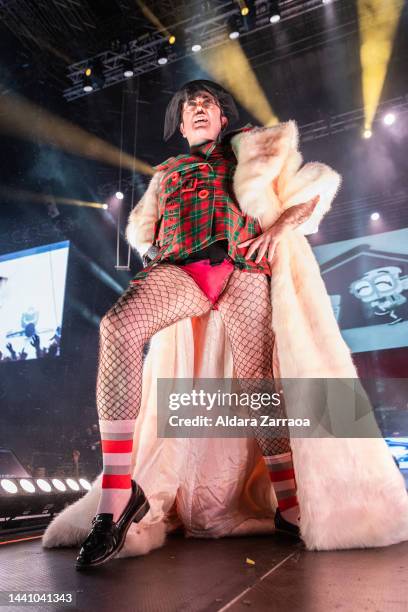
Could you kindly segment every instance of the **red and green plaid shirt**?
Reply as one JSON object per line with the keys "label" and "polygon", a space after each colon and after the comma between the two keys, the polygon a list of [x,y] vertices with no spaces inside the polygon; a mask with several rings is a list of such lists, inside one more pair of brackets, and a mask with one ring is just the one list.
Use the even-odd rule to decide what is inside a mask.
{"label": "red and green plaid shirt", "polygon": [[143,280],[153,266],[163,262],[180,263],[190,255],[220,240],[228,240],[228,254],[236,266],[247,272],[262,272],[270,275],[270,267],[265,255],[257,265],[255,253],[248,261],[244,258],[247,248],[237,249],[238,244],[259,235],[262,231],[258,221],[254,218],[244,215],[240,209],[233,190],[233,176],[238,162],[228,141],[206,143],[198,147],[192,147],[189,154],[170,158],[154,169],[164,172],[160,185],[159,200],[159,218],[156,224],[154,244],[160,248],[158,254],[150,264],[135,276],[134,281]]}

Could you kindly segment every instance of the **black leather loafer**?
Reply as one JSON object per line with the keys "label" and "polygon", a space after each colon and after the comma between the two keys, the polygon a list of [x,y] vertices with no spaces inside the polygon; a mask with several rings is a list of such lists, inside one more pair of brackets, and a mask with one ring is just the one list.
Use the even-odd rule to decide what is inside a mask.
{"label": "black leather loafer", "polygon": [[274,523],[275,521],[275,530],[290,535],[299,539],[301,539],[300,530],[298,526],[286,520],[282,515],[279,508],[276,509]]}
{"label": "black leather loafer", "polygon": [[107,513],[101,513],[96,515],[92,521],[92,528],[86,539],[83,543],[76,561],[76,569],[80,570],[101,565],[116,556],[123,546],[125,541],[127,532],[132,522],[138,522],[143,518],[150,508],[149,503],[145,496],[143,491],[133,479],[132,482],[132,493],[127,505],[116,523],[113,520],[113,514]]}

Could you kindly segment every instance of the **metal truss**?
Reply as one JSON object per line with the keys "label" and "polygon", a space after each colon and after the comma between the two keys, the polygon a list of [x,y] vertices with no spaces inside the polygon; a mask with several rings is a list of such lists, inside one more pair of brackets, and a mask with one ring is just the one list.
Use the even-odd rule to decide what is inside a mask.
{"label": "metal truss", "polygon": [[[303,142],[320,139],[341,132],[347,131],[351,129],[358,129],[362,130],[364,126],[365,112],[363,107],[359,109],[332,116],[299,126],[299,131]],[[408,93],[403,96],[382,102],[378,107],[374,121],[374,126],[381,122],[381,116],[386,112],[390,111],[394,112],[400,116],[408,112]]]}
{"label": "metal truss", "polygon": [[[84,70],[90,65],[96,63],[103,66],[104,84],[99,88],[106,88],[126,80],[123,74],[123,64],[125,60],[131,60],[135,77],[160,68],[157,62],[158,52],[166,41],[162,33],[158,32],[152,25],[146,22],[143,35],[131,41],[119,52],[107,50],[70,65],[67,76],[72,85],[64,90],[63,95],[68,102],[90,94],[83,91]],[[167,26],[168,31],[177,33],[181,30],[185,44],[181,50],[179,45],[168,46],[167,50],[168,64],[193,55],[191,44],[198,39],[208,49],[228,41],[228,18],[238,14],[237,2],[221,2],[211,5],[211,11],[205,11],[206,3],[186,2],[186,10],[189,17]],[[281,22],[285,22],[315,10],[322,9],[322,0],[280,0]],[[254,0],[256,19],[250,30],[241,32],[241,38],[272,26],[268,18],[269,3],[265,0]],[[172,5],[176,5],[176,16],[180,14],[180,3],[173,3],[169,0],[165,4],[170,12]],[[333,4],[342,0],[332,0]]]}

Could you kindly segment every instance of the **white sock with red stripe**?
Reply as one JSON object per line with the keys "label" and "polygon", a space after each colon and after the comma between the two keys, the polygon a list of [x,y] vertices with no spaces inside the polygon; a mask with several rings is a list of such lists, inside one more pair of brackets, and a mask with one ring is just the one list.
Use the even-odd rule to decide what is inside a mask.
{"label": "white sock with red stripe", "polygon": [[99,424],[101,436],[103,459],[103,470],[101,496],[96,514],[103,513],[109,513],[113,514],[113,520],[116,522],[126,506],[131,494],[131,475],[130,473],[135,419],[108,421],[110,420],[99,420]]}
{"label": "white sock with red stripe", "polygon": [[296,482],[291,451],[277,455],[264,457],[268,470],[271,482],[272,482],[282,517],[289,522],[298,525],[299,523],[299,508],[296,490]]}

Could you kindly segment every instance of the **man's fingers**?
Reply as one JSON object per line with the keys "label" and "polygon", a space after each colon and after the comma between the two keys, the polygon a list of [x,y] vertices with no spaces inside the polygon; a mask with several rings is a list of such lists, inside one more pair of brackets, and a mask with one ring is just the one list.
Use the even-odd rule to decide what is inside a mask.
{"label": "man's fingers", "polygon": [[265,241],[261,246],[258,251],[258,254],[256,259],[256,263],[259,263],[265,254],[268,248],[268,241]]}
{"label": "man's fingers", "polygon": [[253,242],[251,246],[249,248],[245,257],[245,259],[249,259],[257,250],[262,242],[258,238],[257,240]]}
{"label": "man's fingers", "polygon": [[250,239],[237,245],[238,248],[242,248],[249,245],[251,243],[255,240],[257,239],[255,238],[251,239]]}
{"label": "man's fingers", "polygon": [[267,258],[270,263],[272,262],[274,256],[276,245],[276,244],[272,242],[269,247],[268,253],[268,257]]}

